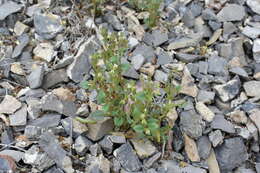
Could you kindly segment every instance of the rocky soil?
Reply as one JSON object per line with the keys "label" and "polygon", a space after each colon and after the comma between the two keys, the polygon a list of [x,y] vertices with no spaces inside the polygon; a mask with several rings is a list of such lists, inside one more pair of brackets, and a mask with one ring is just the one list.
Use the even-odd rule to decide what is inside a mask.
{"label": "rocky soil", "polygon": [[[90,14],[91,4],[86,0],[0,0],[0,168],[0,172],[41,173],[84,173],[198,173],[260,173],[259,133],[260,127],[260,0],[164,0],[161,5],[158,25],[150,30],[143,22],[149,14],[135,11],[126,1],[112,1],[104,5],[102,16],[93,18]],[[174,83],[181,85],[180,99],[186,101],[185,107],[176,109],[176,122],[169,136],[168,142],[159,145],[149,140],[132,139],[123,133],[111,133],[113,126],[111,119],[106,119],[95,124],[85,125],[74,119],[75,116],[87,117],[90,112],[99,108],[96,102],[96,92],[82,89],[79,82],[91,78],[91,65],[89,59],[99,45],[100,36],[98,30],[105,27],[111,32],[122,32],[129,41],[128,55],[124,60],[133,66],[124,76],[137,81],[142,75],[153,75],[153,80],[163,83],[167,80],[170,70],[175,68]]]}

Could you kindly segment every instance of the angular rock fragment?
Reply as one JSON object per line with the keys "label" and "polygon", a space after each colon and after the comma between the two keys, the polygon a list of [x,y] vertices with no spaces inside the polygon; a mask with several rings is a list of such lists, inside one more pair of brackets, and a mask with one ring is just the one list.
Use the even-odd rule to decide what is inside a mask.
{"label": "angular rock fragment", "polygon": [[85,172],[88,173],[110,173],[110,169],[111,165],[108,159],[106,158],[101,154],[100,155],[96,157],[97,156],[93,156],[87,155],[86,166]]}
{"label": "angular rock fragment", "polygon": [[259,97],[260,95],[260,89],[259,91],[260,85],[260,81],[256,81],[252,80],[252,81],[245,82],[243,85],[243,87],[247,95],[247,96],[254,97]]}
{"label": "angular rock fragment", "polygon": [[239,21],[243,19],[246,13],[245,14],[245,10],[244,7],[237,4],[226,4],[224,8],[217,14],[218,20],[222,22],[235,21]]}
{"label": "angular rock fragment", "polygon": [[129,143],[127,143],[120,146],[120,147],[113,152],[113,154],[117,159],[125,170],[130,172],[139,171],[141,168],[141,163],[139,159],[135,153],[134,152],[134,151]]}
{"label": "angular rock fragment", "polygon": [[20,36],[21,35],[30,29],[29,28],[29,27],[21,22],[19,21],[18,20],[15,24],[14,29],[15,34]]}
{"label": "angular rock fragment", "polygon": [[47,42],[46,42],[38,44],[34,49],[33,52],[36,58],[39,58],[44,60],[48,62],[51,62],[53,60],[56,53],[54,50],[54,46],[51,43]]}
{"label": "angular rock fragment", "polygon": [[235,168],[239,166],[248,159],[248,156],[246,147],[242,139],[238,137],[233,137],[235,138],[226,139],[223,144],[219,147],[217,147],[215,151],[217,160],[219,164],[221,171],[230,171]]}
{"label": "angular rock fragment", "polygon": [[19,36],[18,41],[19,39],[19,43],[15,48],[12,54],[12,58],[16,58],[21,54],[23,50],[27,45],[29,42],[29,36],[26,34],[22,34],[24,35]]}
{"label": "angular rock fragment", "polygon": [[201,136],[197,141],[198,152],[200,157],[200,158],[205,159],[207,159],[208,158],[210,154],[212,149],[210,140],[209,139],[207,136]]}
{"label": "angular rock fragment", "polygon": [[202,38],[202,34],[200,33],[195,33],[197,34],[192,34],[187,37],[185,37],[175,40],[169,44],[170,45],[166,48],[169,50],[172,50],[188,47],[196,46],[200,42]]}
{"label": "angular rock fragment", "polygon": [[244,111],[236,110],[228,114],[227,115],[236,123],[246,124],[248,119]]}
{"label": "angular rock fragment", "polygon": [[123,30],[123,25],[122,25],[117,17],[118,16],[116,16],[112,14],[106,14],[104,17],[104,18],[108,23],[112,25],[114,29],[118,31]]}
{"label": "angular rock fragment", "polygon": [[30,74],[30,75],[27,76],[27,80],[31,89],[35,89],[41,87],[44,75],[44,67],[42,66],[38,66],[34,68]]}
{"label": "angular rock fragment", "polygon": [[201,59],[203,58],[199,55],[190,54],[182,53],[177,53],[176,56],[176,58],[185,63],[190,63]]}
{"label": "angular rock fragment", "polygon": [[238,95],[240,90],[241,84],[240,79],[237,77],[235,77],[235,78],[229,81],[225,84],[219,85],[214,86],[215,91],[216,89],[217,94],[223,102],[226,102],[232,99],[237,96],[237,93]]}
{"label": "angular rock fragment", "polygon": [[109,138],[109,136],[106,136],[98,143],[101,147],[106,153],[111,154],[113,152],[113,148],[114,144],[113,143]]}
{"label": "angular rock fragment", "polygon": [[205,104],[201,102],[197,102],[196,105],[196,109],[200,115],[201,115],[203,119],[209,122],[211,122],[214,118],[215,115],[214,112],[211,111]]}
{"label": "angular rock fragment", "polygon": [[41,14],[43,13],[36,13],[34,16],[34,26],[37,33],[38,34],[44,39],[51,39],[55,37],[59,33],[63,30],[62,22],[60,17],[51,13]]}
{"label": "angular rock fragment", "polygon": [[12,114],[22,106],[22,105],[17,99],[12,96],[8,95],[7,94],[4,98],[4,99],[0,104],[0,115],[1,113],[8,114]]}
{"label": "angular rock fragment", "polygon": [[[68,136],[69,134],[70,136],[72,130],[72,133],[72,135],[75,137],[79,136],[79,135],[87,132],[88,130],[88,126],[87,128],[86,124],[80,123],[80,122],[76,120],[71,118],[72,117],[67,117],[69,118],[66,118],[62,120],[61,121],[62,125],[64,128]],[[72,129],[71,131],[71,127]]]}
{"label": "angular rock fragment", "polygon": [[225,119],[223,115],[216,115],[213,120],[211,124],[211,127],[214,129],[219,129],[225,132],[230,133],[235,133],[234,125],[230,122]]}
{"label": "angular rock fragment", "polygon": [[150,156],[156,152],[156,148],[152,143],[152,142],[148,140],[132,139],[131,141],[138,156],[142,159],[146,158]]}
{"label": "angular rock fragment", "polygon": [[161,65],[168,64],[172,63],[173,62],[173,58],[170,56],[168,52],[161,50],[160,50],[157,61],[157,64]]}
{"label": "angular rock fragment", "polygon": [[8,16],[21,10],[22,9],[22,5],[16,3],[12,1],[8,1],[0,5],[0,21],[5,19]]}
{"label": "angular rock fragment", "polygon": [[253,38],[251,39],[256,39],[260,34],[260,28],[248,26],[247,26],[243,28],[242,33],[248,37]]}
{"label": "angular rock fragment", "polygon": [[208,172],[204,169],[190,165],[191,164],[185,164],[185,165],[183,168],[180,164],[173,160],[163,160],[162,163],[162,167],[165,168],[161,170],[163,171],[167,170],[167,173],[205,173]]}
{"label": "angular rock fragment", "polygon": [[160,70],[156,70],[154,76],[154,80],[158,81],[162,83],[166,83],[168,80],[168,74]]}
{"label": "angular rock fragment", "polygon": [[83,136],[78,136],[75,141],[74,148],[79,155],[81,156],[85,155],[87,151],[93,143],[85,137]]}
{"label": "angular rock fragment", "polygon": [[213,131],[209,134],[209,138],[212,143],[213,147],[215,147],[223,143],[223,140],[224,138],[220,130],[215,130],[217,131]]}
{"label": "angular rock fragment", "polygon": [[47,89],[52,87],[56,85],[57,84],[64,82],[68,82],[69,80],[68,75],[67,77],[66,70],[64,69],[58,69],[60,70],[55,70],[50,72],[45,75],[42,83],[42,88]]}
{"label": "angular rock fragment", "polygon": [[27,119],[27,106],[25,105],[23,105],[20,109],[13,114],[9,115],[10,123],[11,126],[19,126],[26,125]]}
{"label": "angular rock fragment", "polygon": [[133,56],[132,59],[131,63],[132,63],[135,70],[139,70],[141,68],[145,61],[145,58],[141,55],[135,55],[137,56]]}
{"label": "angular rock fragment", "polygon": [[161,152],[159,152],[155,154],[149,158],[145,160],[144,161],[144,166],[147,168],[153,167],[152,166],[157,160],[159,160],[159,159],[161,156]]}
{"label": "angular rock fragment", "polygon": [[98,45],[96,42],[94,37],[91,37],[84,43],[80,46],[76,56],[75,55],[73,63],[69,65],[67,69],[67,73],[70,79],[77,83],[81,82],[83,79],[86,74],[87,76],[91,68],[91,65],[89,59],[92,54],[96,51],[99,46]]}
{"label": "angular rock fragment", "polygon": [[214,150],[211,150],[211,152],[209,156],[206,161],[208,165],[209,169],[209,172],[212,173],[221,173],[220,170],[218,162],[216,158]]}
{"label": "angular rock fragment", "polygon": [[198,89],[196,85],[194,84],[194,80],[191,75],[187,67],[185,67],[183,73],[184,73],[182,79],[181,85],[181,89],[180,93],[188,95],[194,97],[196,97],[198,93]]}
{"label": "angular rock fragment", "polygon": [[215,96],[215,92],[208,91],[204,90],[200,90],[197,96],[198,101],[204,103],[211,104],[214,100]]}
{"label": "angular rock fragment", "polygon": [[[144,62],[151,62],[155,57],[154,51],[152,47],[150,46],[144,45],[146,44],[141,44],[140,46],[139,44],[133,52],[132,55],[135,56],[139,54],[141,54],[144,58],[145,56],[146,61]],[[132,58],[131,56],[130,59]]]}
{"label": "angular rock fragment", "polygon": [[208,60],[209,67],[208,69],[208,73],[210,74],[224,76],[227,74],[228,74],[227,67],[227,62],[224,58],[216,57],[210,57]]}
{"label": "angular rock fragment", "polygon": [[253,45],[253,49],[252,52],[253,50],[253,54],[254,60],[257,62],[255,63],[260,63],[260,39],[256,39],[256,41],[255,39]]}
{"label": "angular rock fragment", "polygon": [[39,142],[40,147],[45,151],[50,158],[55,161],[55,163],[67,173],[70,173],[74,171],[72,167],[72,162],[70,158],[70,157],[67,156],[67,152],[60,146],[58,141],[54,135],[48,132],[45,132],[45,133],[41,135]]}
{"label": "angular rock fragment", "polygon": [[202,136],[203,126],[203,124],[201,116],[197,114],[194,110],[190,110],[192,111],[187,111],[181,112],[180,117],[180,124],[183,131],[189,136],[193,138],[197,138],[201,136]]}
{"label": "angular rock fragment", "polygon": [[199,154],[198,151],[197,146],[194,140],[189,137],[185,134],[184,135],[185,147],[185,151],[187,154],[189,159],[193,162],[199,162],[200,160]]}
{"label": "angular rock fragment", "polygon": [[257,127],[260,134],[260,114],[259,116],[260,111],[258,110],[257,110],[251,114],[250,114],[249,118],[250,116],[250,118],[254,123]]}
{"label": "angular rock fragment", "polygon": [[246,2],[249,7],[256,13],[259,15],[260,15],[260,2],[257,0],[247,0]]}

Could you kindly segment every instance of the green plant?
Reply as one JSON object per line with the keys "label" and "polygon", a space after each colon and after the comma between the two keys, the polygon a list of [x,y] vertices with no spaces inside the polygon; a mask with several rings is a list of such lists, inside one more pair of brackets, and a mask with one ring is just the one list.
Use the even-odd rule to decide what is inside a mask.
{"label": "green plant", "polygon": [[129,4],[135,8],[140,11],[145,11],[149,12],[149,16],[148,19],[145,20],[145,22],[147,25],[147,26],[151,28],[152,27],[156,26],[157,23],[159,19],[159,11],[160,5],[162,1],[163,0],[129,0]]}
{"label": "green plant", "polygon": [[[121,58],[126,54],[127,48],[127,40],[122,35],[118,35],[114,33],[110,35],[104,30],[101,33],[103,37],[103,48],[97,53],[92,56],[91,61],[94,73],[94,76],[92,80],[82,82],[82,87],[89,90],[96,90],[98,94],[97,97],[97,103],[102,106],[102,110],[98,110],[97,115],[109,116],[113,117],[114,123],[116,130],[126,131],[131,129],[140,136],[145,136],[149,138],[154,139],[158,142],[160,142],[165,139],[166,135],[171,128],[167,122],[166,119],[167,114],[176,106],[173,100],[175,95],[177,94],[180,88],[172,85],[170,80],[163,87],[166,93],[167,93],[163,103],[159,104],[155,102],[155,98],[160,95],[159,88],[160,90],[160,84],[156,84],[150,79],[141,78],[138,84],[133,80],[128,80],[121,75],[129,68],[129,65],[122,63]],[[79,121],[87,123],[94,123],[92,122],[87,122],[82,119],[78,118]]]}
{"label": "green plant", "polygon": [[97,16],[101,15],[102,11],[101,10],[101,5],[105,2],[107,1],[105,0],[91,0],[91,2],[93,6],[93,9],[92,7],[91,12],[93,16]]}

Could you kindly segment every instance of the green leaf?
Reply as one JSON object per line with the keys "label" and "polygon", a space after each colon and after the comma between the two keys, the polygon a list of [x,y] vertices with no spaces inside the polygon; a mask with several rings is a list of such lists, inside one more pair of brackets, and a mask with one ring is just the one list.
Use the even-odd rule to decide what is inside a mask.
{"label": "green leaf", "polygon": [[97,121],[93,120],[87,118],[75,117],[76,120],[82,123],[87,124],[95,124],[96,122]]}
{"label": "green leaf", "polygon": [[129,70],[130,68],[130,64],[128,63],[123,63],[125,64],[121,64],[121,67],[124,72]]}
{"label": "green leaf", "polygon": [[115,116],[114,121],[115,126],[119,127],[123,125],[124,121],[124,118],[122,117],[116,117]]}
{"label": "green leaf", "polygon": [[152,131],[154,131],[158,129],[159,127],[158,123],[152,122],[153,123],[148,123],[148,128]]}
{"label": "green leaf", "polygon": [[89,89],[89,82],[87,81],[82,81],[80,84],[80,86],[84,89]]}
{"label": "green leaf", "polygon": [[97,121],[99,120],[102,120],[105,116],[105,112],[101,110],[97,110],[95,111],[90,113],[89,117],[87,118],[91,118],[89,119]]}
{"label": "green leaf", "polygon": [[102,110],[105,112],[108,112],[110,107],[109,104],[105,104],[107,105],[102,106]]}
{"label": "green leaf", "polygon": [[104,103],[104,100],[106,96],[104,92],[105,91],[99,91],[97,96],[97,100],[98,104],[100,104]]}
{"label": "green leaf", "polygon": [[180,92],[181,88],[180,84],[179,86],[178,84],[175,88],[178,94]]}
{"label": "green leaf", "polygon": [[144,127],[142,125],[138,124],[139,125],[136,125],[132,128],[138,133],[143,133],[144,131]]}
{"label": "green leaf", "polygon": [[136,95],[136,99],[142,102],[145,101],[146,97],[145,93],[142,91],[140,93],[139,91]]}
{"label": "green leaf", "polygon": [[133,114],[134,119],[137,120],[135,119],[140,119],[141,117],[141,112],[138,107],[134,107]]}

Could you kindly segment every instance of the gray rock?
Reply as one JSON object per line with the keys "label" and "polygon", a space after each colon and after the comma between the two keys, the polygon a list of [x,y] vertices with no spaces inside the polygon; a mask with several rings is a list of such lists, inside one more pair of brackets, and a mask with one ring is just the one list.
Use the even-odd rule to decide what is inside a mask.
{"label": "gray rock", "polygon": [[217,20],[217,16],[216,15],[212,9],[206,8],[208,9],[205,9],[202,13],[202,18],[205,20],[216,21]]}
{"label": "gray rock", "polygon": [[162,83],[166,83],[168,80],[168,74],[160,70],[156,70],[154,76],[154,80],[158,81]]}
{"label": "gray rock", "polygon": [[199,73],[204,74],[206,75],[208,71],[208,63],[204,61],[200,61],[199,64]]}
{"label": "gray rock", "polygon": [[248,169],[241,167],[240,167],[234,172],[237,173],[257,173],[252,169]]}
{"label": "gray rock", "polygon": [[18,37],[19,44],[15,47],[15,48],[12,54],[12,58],[16,58],[21,54],[23,50],[27,45],[29,42],[29,36],[26,34],[24,34]]}
{"label": "gray rock", "polygon": [[41,172],[42,171],[49,168],[55,164],[55,162],[51,159],[50,158],[46,153],[40,150],[40,148],[35,145],[33,145],[30,149],[25,152],[23,159],[24,163],[32,165],[36,170]]}
{"label": "gray rock", "polygon": [[61,120],[61,116],[62,115],[53,113],[49,113],[47,114],[43,114],[41,117],[34,120],[28,122],[28,125],[34,126],[47,129],[54,127],[57,127],[59,124]]}
{"label": "gray rock", "polygon": [[212,30],[216,31],[217,30],[221,28],[222,24],[222,23],[214,21],[209,21],[208,23]]}
{"label": "gray rock", "polygon": [[43,66],[39,66],[32,70],[31,74],[30,72],[30,75],[27,76],[27,80],[29,84],[30,88],[35,89],[41,87],[44,75],[44,68]]}
{"label": "gray rock", "polygon": [[116,16],[112,14],[106,14],[104,17],[105,21],[112,25],[115,30],[119,31],[123,30],[123,25],[122,25],[117,17],[118,16]]}
{"label": "gray rock", "polygon": [[67,152],[60,146],[58,141],[54,135],[48,132],[46,132],[40,136],[39,144],[42,150],[45,151],[50,158],[55,161],[55,163],[67,173],[70,173],[74,171],[72,167],[72,162],[70,158],[70,157],[67,156]]}
{"label": "gray rock", "polygon": [[180,38],[181,39],[176,39],[172,42],[171,42],[167,48],[169,50],[173,50],[182,48],[191,47],[198,45],[199,41],[200,42],[202,38],[202,33],[198,33],[194,34],[190,34],[189,36]]}
{"label": "gray rock", "polygon": [[42,84],[42,88],[47,89],[52,87],[56,85],[57,84],[64,82],[68,82],[69,80],[69,79],[66,73],[65,69],[58,69],[60,70],[55,70],[48,73],[44,76]]}
{"label": "gray rock", "polygon": [[245,14],[245,10],[244,7],[237,4],[226,4],[224,8],[222,8],[222,10],[217,14],[218,20],[222,22],[235,21],[239,21],[243,19],[246,13]]}
{"label": "gray rock", "polygon": [[85,75],[88,75],[91,68],[91,65],[89,61],[90,56],[98,49],[98,45],[94,39],[96,38],[92,37],[91,38],[80,46],[76,56],[75,55],[73,63],[69,65],[67,69],[67,73],[70,79],[77,83],[81,82],[84,78]]}
{"label": "gray rock", "polygon": [[157,149],[156,148],[152,143],[150,140],[143,139],[139,140],[141,139],[131,139],[131,143],[132,143],[135,150],[140,159],[142,159],[147,158],[155,153]]}
{"label": "gray rock", "polygon": [[172,160],[164,161],[166,160],[162,161],[162,167],[163,167],[165,171],[164,173],[204,173],[208,172],[204,169],[197,167],[187,164],[185,167],[181,167],[176,161]]}
{"label": "gray rock", "polygon": [[248,159],[247,149],[242,139],[238,137],[233,138],[227,139],[226,139],[223,144],[219,147],[217,147],[215,151],[217,160],[219,164],[221,171],[225,172],[226,171],[230,171],[235,168],[239,166]]}
{"label": "gray rock", "polygon": [[255,167],[257,172],[258,173],[260,173],[260,163],[256,163]]}
{"label": "gray rock", "polygon": [[144,165],[147,169],[148,168],[152,167],[155,162],[159,160],[161,156],[161,152],[159,152],[155,154],[149,158],[144,160]]}
{"label": "gray rock", "polygon": [[211,124],[211,128],[215,129],[219,129],[225,132],[229,133],[233,134],[231,133],[235,133],[234,125],[230,122],[225,119],[223,115],[216,115],[213,120]]}
{"label": "gray rock", "polygon": [[154,30],[153,32],[152,30],[152,34],[153,40],[152,38],[153,46],[155,47],[159,46],[167,41],[168,41],[168,34],[160,31],[161,30]]}
{"label": "gray rock", "polygon": [[[72,117],[68,117],[68,118],[63,119],[62,118],[61,123],[67,134],[67,135],[71,135],[71,130],[72,132],[72,136],[76,138],[77,137],[81,134],[86,133],[88,129],[86,125],[87,124],[83,124],[76,120],[71,118]],[[72,131],[71,129],[72,127]]]}
{"label": "gray rock", "polygon": [[55,166],[51,168],[46,171],[43,172],[45,173],[64,173],[60,168],[56,168]]}
{"label": "gray rock", "polygon": [[233,68],[229,69],[230,72],[237,75],[242,76],[240,77],[248,78],[248,74],[243,68],[239,67],[231,67]]}
{"label": "gray rock", "polygon": [[199,115],[193,110],[189,111],[187,111],[181,112],[180,117],[180,125],[182,130],[189,136],[193,138],[197,138],[201,136],[202,136],[203,126],[204,125],[202,119],[203,118]]}
{"label": "gray rock", "polygon": [[169,64],[173,62],[173,58],[168,54],[169,53],[161,49],[158,56],[157,63],[158,64],[160,65]]}
{"label": "gray rock", "polygon": [[247,0],[246,2],[249,7],[256,13],[260,15],[260,2],[257,0]]}
{"label": "gray rock", "polygon": [[[39,99],[35,98],[33,98],[29,96],[31,98],[26,100],[28,106],[27,110],[28,112],[28,116],[30,119],[34,119],[38,118],[41,114],[41,110],[40,106],[41,104]],[[45,93],[44,94],[45,96]]]}
{"label": "gray rock", "polygon": [[130,171],[134,172],[135,171],[139,171],[141,168],[141,163],[134,151],[130,144],[128,143],[121,145],[120,147],[113,152],[113,154],[120,163],[122,166],[126,171]]}
{"label": "gray rock", "polygon": [[22,9],[22,5],[16,3],[12,1],[7,1],[7,2],[0,5],[0,21],[3,20],[8,16],[21,10]]}
{"label": "gray rock", "polygon": [[113,143],[109,138],[109,136],[106,136],[98,143],[101,147],[106,153],[111,154],[113,151]]}
{"label": "gray rock", "polygon": [[112,134],[114,135],[109,135],[108,138],[112,143],[118,144],[122,144],[126,143],[126,139],[124,135],[122,134],[117,134],[119,135],[115,134]]}
{"label": "gray rock", "polygon": [[27,106],[24,104],[20,109],[13,114],[9,115],[10,123],[11,126],[21,126],[26,125],[27,119]]}
{"label": "gray rock", "polygon": [[255,63],[260,63],[260,39],[255,39],[253,44],[253,48],[252,52],[253,50],[253,54],[254,60],[257,62]]}
{"label": "gray rock", "polygon": [[175,57],[179,60],[186,63],[190,63],[201,59],[202,57],[199,55],[192,54],[180,53],[176,53],[176,56]]}
{"label": "gray rock", "polygon": [[93,156],[99,156],[97,155],[102,154],[102,150],[100,145],[97,143],[94,144],[89,147],[90,154]]}
{"label": "gray rock", "polygon": [[235,78],[229,81],[225,84],[219,85],[214,86],[214,90],[215,89],[217,94],[223,102],[226,102],[234,98],[238,95],[240,90],[241,84],[239,77],[235,77]]}
{"label": "gray rock", "polygon": [[204,103],[211,104],[214,100],[215,96],[215,92],[208,91],[204,90],[199,90],[199,92],[197,96],[197,98],[198,102],[202,102]]}
{"label": "gray rock", "polygon": [[231,22],[224,22],[223,27],[223,36],[226,40],[230,34],[234,33],[237,29],[235,25]]}
{"label": "gray rock", "polygon": [[24,154],[24,152],[14,150],[8,149],[4,149],[6,150],[2,150],[0,153],[0,155],[6,155],[11,157],[17,162],[18,162],[23,158]]}
{"label": "gray rock", "polygon": [[58,63],[54,65],[53,69],[54,69],[57,70],[55,69],[60,69],[65,67],[69,65],[74,61],[74,57],[72,56],[68,56],[66,57],[65,57],[58,62]]}
{"label": "gray rock", "polygon": [[209,133],[209,139],[211,142],[213,146],[214,147],[215,147],[222,144],[223,142],[224,137],[223,136],[220,130],[216,130]]}
{"label": "gray rock", "polygon": [[87,119],[90,120],[92,120],[96,122],[97,123],[92,124],[88,124],[88,130],[87,134],[86,134],[88,138],[94,141],[96,141],[100,139],[106,135],[113,130],[114,127],[113,120],[109,117],[100,116],[100,118],[96,118],[92,116],[92,114],[91,113]]}
{"label": "gray rock", "polygon": [[251,39],[256,39],[260,34],[260,28],[248,26],[247,26],[242,29],[242,33],[248,37],[253,38]]}
{"label": "gray rock", "polygon": [[51,62],[54,58],[57,53],[54,49],[54,46],[49,42],[45,42],[41,43],[37,44],[37,45],[33,50],[33,52],[34,56],[48,62]]}
{"label": "gray rock", "polygon": [[247,96],[254,97],[259,97],[260,95],[260,91],[259,89],[260,85],[260,81],[256,81],[252,80],[252,81],[245,82],[243,85],[243,87],[246,92]]}
{"label": "gray rock", "polygon": [[141,68],[145,61],[145,58],[141,55],[140,54],[132,57],[132,61],[131,62],[135,70],[139,70]]}
{"label": "gray rock", "polygon": [[224,58],[218,57],[210,57],[208,60],[208,66],[209,64],[208,73],[210,74],[224,76],[227,74],[228,74],[227,67],[227,62]]}
{"label": "gray rock", "polygon": [[133,66],[131,66],[128,70],[123,73],[123,76],[128,78],[138,80],[139,79],[139,75]]}
{"label": "gray rock", "polygon": [[[134,51],[133,50],[132,56],[137,56],[135,55],[141,54],[144,58],[145,56],[146,62],[150,62],[155,58],[155,54],[153,48],[150,46],[144,45],[146,44],[140,44],[142,45],[138,45]],[[129,57],[131,61],[131,59],[133,57]]]}
{"label": "gray rock", "polygon": [[200,158],[205,159],[207,159],[209,156],[211,152],[211,148],[212,149],[210,141],[208,137],[206,136],[201,136],[197,141],[198,151]]}
{"label": "gray rock", "polygon": [[99,157],[87,155],[86,166],[85,173],[110,173],[110,169],[111,165],[110,161],[107,159],[101,154],[98,156]]}
{"label": "gray rock", "polygon": [[195,19],[195,18],[191,10],[189,9],[185,10],[185,11],[182,17],[182,22],[183,20],[184,25],[190,28],[191,27],[193,27],[195,22],[194,23]]}
{"label": "gray rock", "polygon": [[45,14],[37,13],[34,16],[34,26],[37,33],[39,35],[44,39],[51,39],[55,37],[59,33],[63,30],[62,22],[60,17],[56,15],[49,13]]}
{"label": "gray rock", "polygon": [[39,139],[40,135],[41,137],[42,132],[42,128],[40,127],[29,125],[28,125],[25,127],[24,134],[29,140],[35,140]]}
{"label": "gray rock", "polygon": [[3,100],[0,104],[0,115],[1,113],[8,114],[12,114],[22,106],[22,105],[17,99],[12,96],[8,95],[6,95]]}

